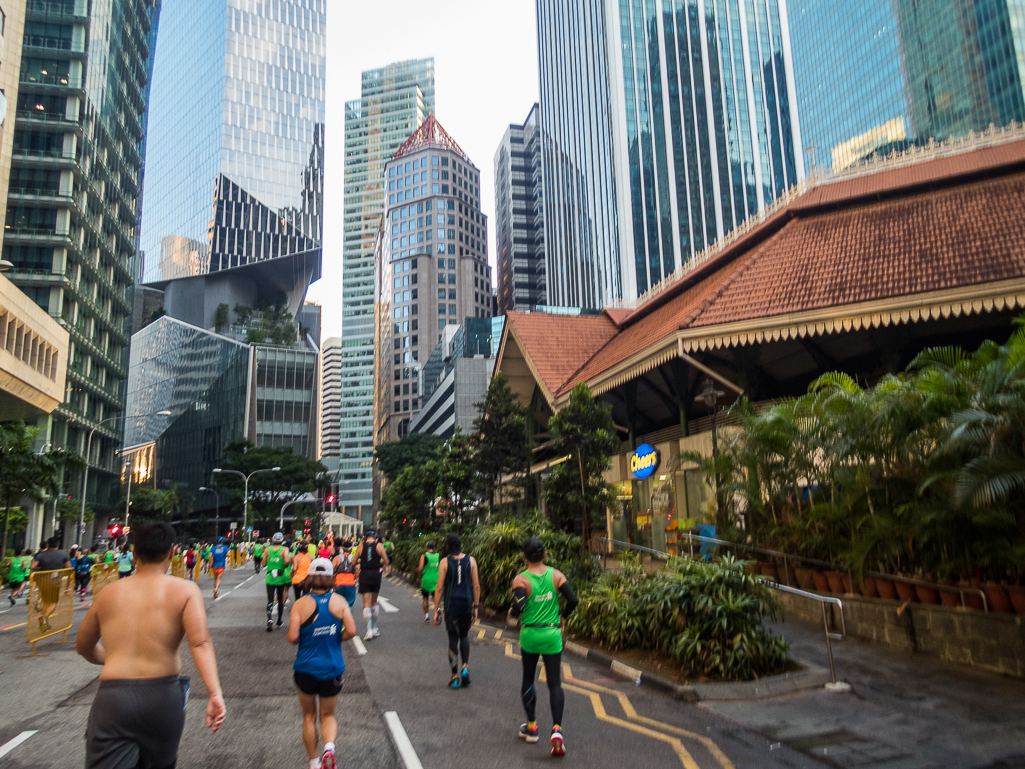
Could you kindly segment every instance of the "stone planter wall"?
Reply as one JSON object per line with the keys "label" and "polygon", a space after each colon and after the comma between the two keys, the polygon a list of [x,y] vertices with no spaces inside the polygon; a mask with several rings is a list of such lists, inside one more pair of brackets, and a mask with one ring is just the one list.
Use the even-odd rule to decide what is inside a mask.
{"label": "stone planter wall", "polygon": [[[968,609],[911,603],[898,615],[903,602],[855,595],[839,596],[843,600],[848,636],[874,642],[905,651],[924,653],[952,662],[1025,679],[1025,619],[1023,615],[989,613]],[[822,624],[821,605],[817,602],[800,596],[779,592],[777,596],[787,618],[796,618]],[[827,608],[834,631],[839,631],[838,608],[830,604]]]}

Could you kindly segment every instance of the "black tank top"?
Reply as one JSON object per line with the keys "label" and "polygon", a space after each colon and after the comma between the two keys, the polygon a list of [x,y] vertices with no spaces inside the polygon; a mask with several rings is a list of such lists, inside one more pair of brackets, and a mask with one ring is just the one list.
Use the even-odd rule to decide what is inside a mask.
{"label": "black tank top", "polygon": [[372,544],[364,543],[361,555],[361,571],[377,572],[381,571],[382,565],[381,556],[377,549],[378,543],[376,541]]}
{"label": "black tank top", "polygon": [[449,556],[447,560],[447,569],[444,590],[444,607],[446,612],[453,615],[471,613],[473,604],[472,572],[469,555],[459,559]]}

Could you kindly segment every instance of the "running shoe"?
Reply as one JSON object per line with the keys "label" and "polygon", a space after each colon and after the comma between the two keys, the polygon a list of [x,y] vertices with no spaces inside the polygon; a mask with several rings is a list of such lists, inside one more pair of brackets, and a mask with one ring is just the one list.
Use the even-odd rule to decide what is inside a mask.
{"label": "running shoe", "polygon": [[377,638],[381,635],[380,634],[379,628],[375,625],[372,630],[372,636],[373,638]]}
{"label": "running shoe", "polygon": [[528,724],[522,724],[519,730],[519,734],[520,738],[525,740],[528,744],[533,744],[539,742],[539,729],[536,725],[532,728],[529,728]]}
{"label": "running shoe", "polygon": [[337,766],[334,751],[325,751],[321,758],[321,765],[322,769],[337,769]]}
{"label": "running shoe", "polygon": [[552,746],[551,753],[551,757],[564,757],[566,752],[563,735],[560,727],[557,726],[552,728],[551,741]]}
{"label": "running shoe", "polygon": [[454,675],[447,686],[451,689],[460,689],[460,679],[458,675]]}
{"label": "running shoe", "polygon": [[428,624],[430,620],[429,613],[425,613],[424,622],[424,624]]}
{"label": "running shoe", "polygon": [[272,632],[273,630],[273,624],[272,619],[268,618],[267,622],[267,626],[266,628],[267,632]]}
{"label": "running shoe", "polygon": [[368,628],[363,640],[365,641],[369,641],[373,639],[374,638],[374,634],[372,629]]}
{"label": "running shoe", "polygon": [[218,591],[216,590],[214,590],[213,595],[213,599],[216,600],[217,600],[218,596]]}
{"label": "running shoe", "polygon": [[283,623],[283,618],[279,615],[276,622],[277,626],[277,627],[281,627]]}
{"label": "running shoe", "polygon": [[[10,602],[11,606],[15,606],[17,602],[15,598],[13,597],[9,597]],[[427,621],[425,617],[425,622]]]}
{"label": "running shoe", "polygon": [[471,682],[467,666],[464,666],[461,671],[461,686],[466,687],[470,686]]}

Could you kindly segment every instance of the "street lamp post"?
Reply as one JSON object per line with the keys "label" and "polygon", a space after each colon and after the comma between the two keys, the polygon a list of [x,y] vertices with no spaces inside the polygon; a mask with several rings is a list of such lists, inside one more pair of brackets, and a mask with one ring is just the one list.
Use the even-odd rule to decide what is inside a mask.
{"label": "street lamp post", "polygon": [[[82,543],[77,541],[84,532],[84,516],[85,512],[89,466],[91,451],[91,444],[93,436],[98,428],[106,422],[129,418],[128,415],[116,415],[104,419],[97,423],[90,431],[87,442],[83,475],[79,528],[76,536],[76,543],[80,545]],[[143,418],[151,416],[171,416],[172,412],[167,410],[163,410],[154,413],[135,416],[134,418]]]}
{"label": "street lamp post", "polygon": [[280,471],[281,467],[274,467],[272,468],[265,468],[256,470],[247,475],[240,471],[228,469],[215,468],[212,472],[216,474],[227,473],[237,475],[244,479],[244,496],[243,519],[243,529],[247,530],[249,496],[248,491],[248,484],[251,477],[256,474],[263,472],[276,472]]}
{"label": "street lamp post", "polygon": [[215,494],[215,534],[219,529],[219,490],[213,489],[202,485],[198,490]]}
{"label": "street lamp post", "polygon": [[289,506],[301,503],[307,501],[302,499],[297,499],[286,502],[282,505],[280,512],[279,525],[279,529],[284,533],[284,523],[283,525],[285,511]]}

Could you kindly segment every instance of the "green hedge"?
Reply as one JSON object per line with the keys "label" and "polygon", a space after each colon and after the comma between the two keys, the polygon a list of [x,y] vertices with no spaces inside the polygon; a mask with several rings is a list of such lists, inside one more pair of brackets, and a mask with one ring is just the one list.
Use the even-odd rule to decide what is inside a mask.
{"label": "green hedge", "polygon": [[604,575],[580,595],[581,603],[568,622],[569,631],[613,649],[636,649],[659,652],[674,660],[688,676],[732,680],[747,680],[784,671],[788,651],[786,643],[765,631],[763,619],[779,617],[779,608],[770,589],[743,570],[743,561],[728,559],[713,563],[674,557],[661,572],[647,573],[627,558],[623,574]]}

